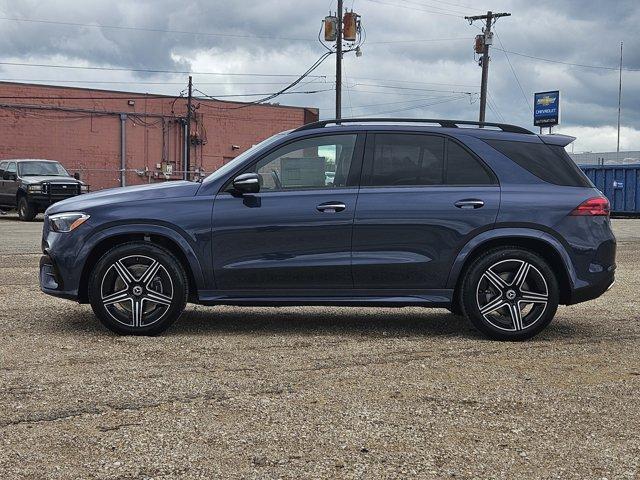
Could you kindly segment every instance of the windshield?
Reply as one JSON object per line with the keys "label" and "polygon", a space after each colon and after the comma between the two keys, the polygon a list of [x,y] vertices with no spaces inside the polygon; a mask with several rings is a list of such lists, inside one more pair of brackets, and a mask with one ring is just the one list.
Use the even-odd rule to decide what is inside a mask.
{"label": "windshield", "polygon": [[203,180],[203,183],[211,182],[225,175],[232,170],[255,152],[273,143],[280,138],[290,132],[286,131],[274,135],[253,146],[241,154],[236,157],[231,161],[229,163],[225,164],[211,174]]}
{"label": "windshield", "polygon": [[68,172],[58,162],[34,161],[32,162],[21,162],[18,165],[20,177],[31,176],[69,176]]}

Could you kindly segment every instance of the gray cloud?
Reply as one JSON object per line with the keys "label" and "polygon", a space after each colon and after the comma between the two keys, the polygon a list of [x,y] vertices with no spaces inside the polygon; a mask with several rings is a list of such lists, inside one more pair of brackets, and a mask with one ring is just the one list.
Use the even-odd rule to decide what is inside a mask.
{"label": "gray cloud", "polygon": [[[267,73],[302,73],[323,51],[316,39],[321,20],[335,2],[264,0],[260,2],[195,0],[176,3],[172,0],[50,1],[25,0],[20,2],[0,0],[0,16],[44,19],[56,21],[222,34],[218,36],[169,33],[18,22],[0,20],[0,49],[4,61],[100,65],[157,69]],[[363,57],[356,59],[352,54],[345,57],[345,78],[344,110],[346,114],[363,115],[397,111],[391,115],[450,117],[476,119],[478,106],[475,95],[454,93],[479,91],[480,70],[472,52],[472,38],[480,31],[460,17],[464,13],[475,14],[489,7],[488,1],[469,10],[464,0],[441,3],[431,0],[355,0],[352,5],[361,15],[368,35]],[[640,35],[636,34],[640,18],[640,4],[635,0],[602,1],[592,0],[551,1],[497,0],[490,5],[494,11],[510,11],[513,16],[497,21],[495,47],[529,55],[575,63],[616,67],[620,40],[625,42],[625,68],[640,69]],[[504,53],[496,48],[491,55],[489,119],[531,125],[532,92],[560,88],[563,96],[563,124],[558,130],[570,133],[600,126],[606,132],[616,125],[618,74],[615,70],[589,69],[545,62],[512,54],[508,56],[524,91],[523,97]],[[185,81],[184,75],[83,71],[0,66],[0,78],[9,78],[99,81],[161,81],[167,85],[123,84],[115,88],[174,94],[182,88],[171,83]],[[200,89],[216,95],[275,91],[279,80],[250,77],[195,76]],[[624,71],[623,118],[631,148],[640,148],[640,72]],[[284,103],[320,107],[322,116],[333,116],[332,92],[309,95],[290,95],[276,100]],[[577,141],[586,148],[611,149],[609,136],[593,136]],[[331,88],[334,58],[330,58],[315,73],[326,75],[328,83],[317,88]],[[282,38],[235,38],[227,35],[273,36]],[[460,16],[440,15],[436,11]]]}

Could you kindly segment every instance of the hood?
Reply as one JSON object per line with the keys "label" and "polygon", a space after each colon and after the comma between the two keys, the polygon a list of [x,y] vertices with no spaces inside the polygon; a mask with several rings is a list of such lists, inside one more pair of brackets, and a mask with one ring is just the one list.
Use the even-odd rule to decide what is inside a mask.
{"label": "hood", "polygon": [[69,211],[84,211],[89,209],[128,202],[136,202],[152,200],[194,196],[199,188],[201,183],[185,181],[170,181],[166,182],[136,186],[114,188],[102,190],[73,197],[57,202],[47,209],[47,214],[51,214]]}
{"label": "hood", "polygon": [[23,184],[35,184],[43,182],[60,183],[64,183],[83,184],[83,182],[79,181],[72,177],[68,176],[25,176],[19,178]]}

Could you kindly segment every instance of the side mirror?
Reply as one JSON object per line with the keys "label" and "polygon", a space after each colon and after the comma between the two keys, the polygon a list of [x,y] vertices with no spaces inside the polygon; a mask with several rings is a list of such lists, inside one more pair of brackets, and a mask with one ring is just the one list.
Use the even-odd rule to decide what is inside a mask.
{"label": "side mirror", "polygon": [[73,174],[73,178],[76,180],[80,180],[80,176],[79,172],[76,172]]}
{"label": "side mirror", "polygon": [[246,173],[238,176],[233,179],[232,185],[235,190],[241,193],[258,193],[260,189],[260,176],[256,173]]}

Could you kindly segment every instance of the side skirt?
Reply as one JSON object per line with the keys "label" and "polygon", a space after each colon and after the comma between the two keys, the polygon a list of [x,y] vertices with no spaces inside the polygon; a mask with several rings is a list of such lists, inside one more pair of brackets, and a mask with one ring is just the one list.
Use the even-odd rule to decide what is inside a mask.
{"label": "side skirt", "polygon": [[203,305],[269,306],[366,306],[389,307],[421,306],[428,307],[448,307],[452,301],[453,289],[439,289],[437,290],[365,290],[335,291],[334,292],[313,290],[287,291],[280,290],[270,291],[219,291],[202,291],[199,295],[199,303]]}

